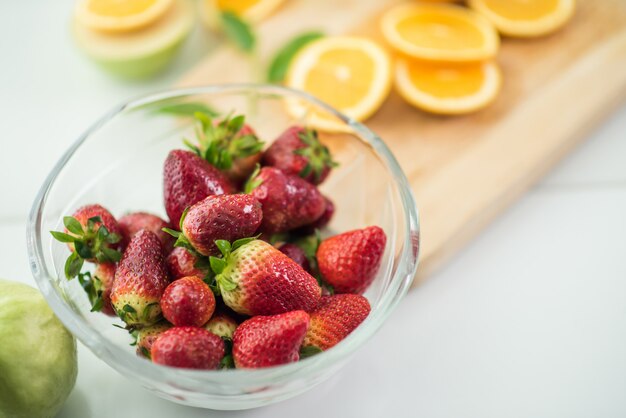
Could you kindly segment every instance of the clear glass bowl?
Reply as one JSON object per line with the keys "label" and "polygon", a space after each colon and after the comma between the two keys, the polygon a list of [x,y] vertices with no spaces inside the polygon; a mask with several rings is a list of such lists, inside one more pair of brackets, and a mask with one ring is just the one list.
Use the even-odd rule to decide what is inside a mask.
{"label": "clear glass bowl", "polygon": [[[214,409],[246,409],[279,401],[306,391],[335,373],[358,348],[375,333],[406,292],[416,271],[419,243],[419,224],[416,206],[407,179],[384,142],[363,125],[346,117],[307,94],[276,86],[252,85],[227,85],[174,90],[148,96],[123,104],[96,122],[62,157],[43,185],[33,205],[27,230],[29,258],[34,277],[51,307],[69,330],[98,357],[125,376],[138,382],[161,397],[183,404]],[[329,146],[340,165],[321,186],[321,190],[335,202],[337,210],[329,230],[343,231],[375,224],[381,226],[389,238],[380,271],[366,295],[372,306],[371,314],[349,337],[330,350],[302,361],[278,367],[255,370],[203,371],[170,368],[156,365],[136,355],[127,334],[111,324],[122,324],[118,319],[91,312],[88,300],[77,280],[67,281],[63,273],[64,261],[68,255],[67,246],[52,239],[49,230],[62,230],[62,217],[86,203],[100,203],[119,216],[128,211],[145,210],[165,216],[162,200],[162,165],[169,150],[183,148],[182,137],[193,138],[192,121],[188,118],[174,117],[155,112],[156,107],[178,100],[202,102],[224,113],[243,113],[262,139],[270,141],[291,124],[305,124],[312,113],[334,119],[345,132],[340,134],[321,134],[321,139]],[[295,117],[287,112],[285,104],[288,100],[301,102],[307,113]]]}

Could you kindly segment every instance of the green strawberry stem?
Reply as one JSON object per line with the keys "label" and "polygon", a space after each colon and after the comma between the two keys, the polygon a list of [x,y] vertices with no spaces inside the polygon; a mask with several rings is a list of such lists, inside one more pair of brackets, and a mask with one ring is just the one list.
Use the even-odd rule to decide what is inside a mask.
{"label": "green strawberry stem", "polygon": [[301,347],[300,352],[299,350],[300,360],[301,360],[315,355],[322,352],[323,350],[316,346],[315,346],[309,345],[311,346],[305,346]]}
{"label": "green strawberry stem", "polygon": [[232,339],[225,337],[221,337],[224,343],[225,354],[221,361],[219,365],[219,369],[234,369],[235,367],[234,360],[232,354]]}
{"label": "green strawberry stem", "polygon": [[83,288],[87,295],[92,307],[91,312],[97,312],[102,310],[103,306],[103,301],[102,297],[103,291],[103,285],[101,280],[97,276],[93,276],[88,272],[83,273],[78,273],[78,278],[79,282]]}
{"label": "green strawberry stem", "polygon": [[75,218],[67,215],[63,220],[64,225],[71,234],[55,231],[50,231],[51,235],[58,241],[64,243],[72,244],[74,249],[66,261],[64,268],[65,277],[69,280],[79,275],[85,260],[95,260],[99,263],[114,263],[119,261],[122,253],[109,247],[120,242],[121,237],[114,233],[110,233],[106,227],[102,224],[101,218],[97,216],[88,219],[86,227],[83,227],[81,223]]}
{"label": "green strawberry stem", "polygon": [[[154,302],[149,304],[144,308],[142,312],[137,312],[137,310],[130,305],[126,303],[120,310],[116,310],[116,313],[121,320],[126,323],[131,323],[136,324],[148,321],[152,316],[152,310],[159,307],[159,302]],[[125,329],[126,329],[130,332],[142,327],[135,325],[127,325]],[[156,322],[161,319],[158,318]]]}
{"label": "green strawberry stem", "polygon": [[216,283],[222,291],[231,291],[236,290],[237,286],[228,275],[224,274],[224,271],[228,265],[232,253],[241,247],[257,239],[260,235],[257,236],[239,239],[234,241],[232,244],[225,240],[216,240],[215,243],[222,255],[221,258],[213,256],[209,257],[210,266],[212,271],[216,274],[215,279]]}
{"label": "green strawberry stem", "polygon": [[263,180],[258,178],[261,168],[260,164],[256,164],[255,170],[252,173],[249,178],[246,182],[243,189],[243,193],[248,194],[249,194],[263,183]]}
{"label": "green strawberry stem", "polygon": [[234,160],[254,155],[260,152],[265,144],[252,134],[247,134],[241,135],[240,133],[245,124],[245,119],[244,115],[232,116],[229,115],[216,124],[209,114],[202,112],[198,112],[193,115],[197,122],[195,130],[197,145],[186,139],[183,139],[184,144],[196,154],[217,168],[223,170],[231,169]]}
{"label": "green strawberry stem", "polygon": [[305,131],[300,133],[299,137],[306,146],[302,148],[295,150],[294,153],[306,158],[307,162],[306,166],[300,171],[299,176],[305,178],[313,173],[316,181],[320,180],[323,173],[326,168],[333,168],[338,166],[338,163],[332,160],[330,152],[328,148],[320,142],[317,131],[312,129],[306,129]]}
{"label": "green strawberry stem", "polygon": [[308,236],[303,237],[296,240],[293,243],[302,249],[309,263],[313,275],[317,280],[319,285],[326,290],[330,295],[334,294],[334,288],[329,284],[325,282],[319,270],[317,256],[316,256],[318,247],[322,243],[320,230],[316,228],[314,233]]}

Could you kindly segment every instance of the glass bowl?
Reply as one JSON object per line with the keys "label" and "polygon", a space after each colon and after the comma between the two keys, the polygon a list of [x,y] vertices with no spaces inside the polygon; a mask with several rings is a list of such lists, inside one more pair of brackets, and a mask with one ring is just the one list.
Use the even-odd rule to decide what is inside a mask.
{"label": "glass bowl", "polygon": [[[98,357],[125,376],[138,382],[161,397],[187,405],[216,409],[247,409],[279,401],[306,391],[335,373],[362,344],[376,332],[409,288],[416,270],[419,244],[419,224],[416,206],[407,179],[384,142],[363,125],[348,118],[305,93],[281,87],[265,85],[224,85],[175,90],[151,95],[123,104],[100,119],[70,147],[47,178],[34,202],[27,227],[29,260],[34,277],[52,309],[69,330]],[[368,318],[340,344],[324,352],[296,363],[259,370],[202,371],[163,367],[136,356],[128,334],[112,325],[122,325],[119,319],[92,312],[86,295],[77,280],[66,281],[63,271],[64,261],[68,255],[67,247],[53,239],[49,230],[63,230],[62,217],[84,204],[101,203],[117,216],[129,211],[146,210],[165,217],[162,200],[162,166],[169,150],[183,147],[182,137],[193,138],[193,123],[191,119],[162,112],[165,108],[181,101],[203,103],[225,114],[232,112],[242,113],[261,138],[269,142],[290,125],[297,124],[306,125],[311,114],[334,120],[334,125],[341,128],[341,133],[320,133],[320,138],[331,150],[339,165],[321,186],[321,190],[335,202],[337,210],[326,234],[377,224],[385,230],[388,240],[381,267],[374,282],[365,294],[373,307]],[[304,113],[295,116],[287,111],[289,101],[299,101]]]}

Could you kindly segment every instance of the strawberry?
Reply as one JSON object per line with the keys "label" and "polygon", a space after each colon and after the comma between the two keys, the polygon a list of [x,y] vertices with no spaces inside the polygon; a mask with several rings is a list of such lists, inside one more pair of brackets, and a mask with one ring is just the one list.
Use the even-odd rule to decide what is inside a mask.
{"label": "strawberry", "polygon": [[225,313],[221,312],[216,312],[211,318],[204,326],[204,328],[218,336],[223,339],[232,339],[235,331],[238,326],[238,324],[235,319],[231,316]]}
{"label": "strawberry", "polygon": [[239,184],[250,176],[262,155],[263,142],[259,140],[254,131],[250,126],[244,124],[246,118],[242,115],[227,118],[215,123],[207,113],[196,113],[194,116],[198,122],[196,128],[197,144],[191,144],[188,140],[184,143],[199,156],[217,168],[223,171],[228,178],[235,184]]}
{"label": "strawberry", "polygon": [[312,223],[299,228],[296,232],[299,235],[309,235],[314,234],[316,230],[320,230],[326,227],[330,222],[334,214],[335,210],[335,206],[333,202],[328,198],[324,195],[324,199],[326,203],[325,210],[321,216],[321,217]]}
{"label": "strawberry", "polygon": [[265,152],[263,156],[263,165],[272,166],[277,168],[288,174],[300,176],[307,181],[316,185],[322,183],[329,174],[331,169],[337,165],[332,159],[328,148],[321,143],[318,137],[317,131],[308,129],[298,126],[294,126],[289,128],[279,136]]}
{"label": "strawberry", "polygon": [[303,347],[313,346],[322,350],[326,350],[334,346],[346,337],[358,326],[363,322],[370,312],[370,305],[367,299],[361,295],[347,294],[339,294],[335,295],[322,297],[320,303],[316,309],[310,313],[310,324],[303,343]]}
{"label": "strawberry", "polygon": [[199,369],[217,369],[224,355],[224,345],[222,341],[219,337],[203,328],[191,327],[173,327],[159,335],[151,348],[151,358],[154,363],[173,367]]}
{"label": "strawberry", "polygon": [[375,225],[365,228],[346,232],[327,239],[320,244],[316,254],[319,270],[325,281],[333,287],[336,293],[363,293],[372,282],[380,266],[386,243],[386,236],[383,230]]}
{"label": "strawberry", "polygon": [[50,231],[54,238],[61,242],[67,243],[72,252],[65,264],[65,274],[68,279],[72,279],[80,273],[84,261],[103,263],[113,263],[119,261],[124,243],[121,229],[117,221],[109,211],[100,205],[94,204],[84,206],[75,211],[73,215],[64,217],[65,232]]}
{"label": "strawberry", "polygon": [[217,195],[234,193],[236,189],[224,174],[216,168],[192,152],[180,150],[174,150],[169,153],[164,165],[164,202],[166,211],[172,225],[179,225],[180,218],[185,209],[210,195]]}
{"label": "strawberry", "polygon": [[301,248],[296,245],[292,243],[284,243],[278,247],[279,250],[290,258],[303,268],[303,269],[309,273],[311,273],[311,268],[308,260],[305,253]]}
{"label": "strawberry", "polygon": [[215,309],[216,302],[213,293],[209,287],[201,278],[194,276],[187,276],[179,279],[169,284],[163,293],[160,302],[160,306],[165,319],[176,326],[194,326],[199,327],[206,323],[211,317]]}
{"label": "strawberry", "polygon": [[182,247],[175,247],[170,253],[166,259],[166,264],[172,280],[180,279],[180,278],[188,276],[196,276],[204,278],[206,275],[207,271],[197,267],[198,259],[195,255],[191,254],[188,250]]}
{"label": "strawberry", "polygon": [[164,332],[171,328],[173,326],[171,324],[165,321],[162,321],[148,327],[142,329],[137,332],[136,351],[138,355],[148,358],[152,357],[151,356],[151,350],[152,346],[158,337]]}
{"label": "strawberry", "polygon": [[216,242],[224,258],[210,257],[210,264],[216,275],[215,280],[225,304],[239,314],[252,315],[271,315],[296,310],[310,310],[316,307],[321,294],[321,290],[315,278],[287,256],[267,242],[251,238],[235,241],[232,245],[226,241],[220,240]]}
{"label": "strawberry", "polygon": [[180,232],[167,230],[170,234],[178,238],[175,245],[185,247],[195,251],[204,256],[219,254],[219,251],[214,242],[220,239],[228,241],[233,241],[240,238],[248,237],[254,234],[260,225],[263,215],[260,203],[252,196],[244,194],[234,194],[230,195],[210,196],[195,204],[185,212],[181,218]]}
{"label": "strawberry", "polygon": [[235,331],[233,339],[233,358],[236,368],[258,368],[275,366],[299,361],[299,350],[309,325],[309,315],[301,309],[277,315],[269,316],[256,316],[243,322]]}
{"label": "strawberry", "polygon": [[164,249],[171,249],[173,245],[173,238],[161,229],[168,227],[169,225],[166,221],[155,215],[143,212],[134,212],[121,217],[118,222],[126,242],[129,242],[136,233],[143,229],[146,229],[155,234],[161,242]]}
{"label": "strawberry", "polygon": [[142,230],[135,235],[130,242],[117,268],[111,294],[111,302],[118,316],[131,328],[140,328],[156,323],[161,317],[161,310],[159,302],[163,293],[169,282],[166,269],[161,243],[155,234],[147,230]]}
{"label": "strawberry", "polygon": [[246,185],[245,190],[253,196],[263,205],[263,220],[261,226],[261,231],[271,235],[277,233],[291,230],[304,225],[310,224],[321,217],[325,211],[326,203],[323,197],[315,186],[296,176],[286,174],[277,168],[269,167],[263,167],[259,172],[254,174]]}

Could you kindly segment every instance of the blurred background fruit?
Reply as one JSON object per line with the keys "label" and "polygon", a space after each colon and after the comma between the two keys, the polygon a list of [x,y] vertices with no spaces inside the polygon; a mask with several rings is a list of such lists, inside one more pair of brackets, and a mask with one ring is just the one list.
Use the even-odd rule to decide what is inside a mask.
{"label": "blurred background fruit", "polygon": [[77,373],[76,343],[73,337],[55,316],[38,290],[23,284],[0,279],[0,418],[43,418],[56,416],[75,385]]}
{"label": "blurred background fruit", "polygon": [[134,1],[124,2],[128,7],[120,7],[115,0],[88,0],[78,5],[73,24],[73,33],[78,44],[93,60],[112,73],[127,78],[143,78],[151,76],[163,70],[171,61],[194,25],[194,12],[189,0],[174,0]]}

